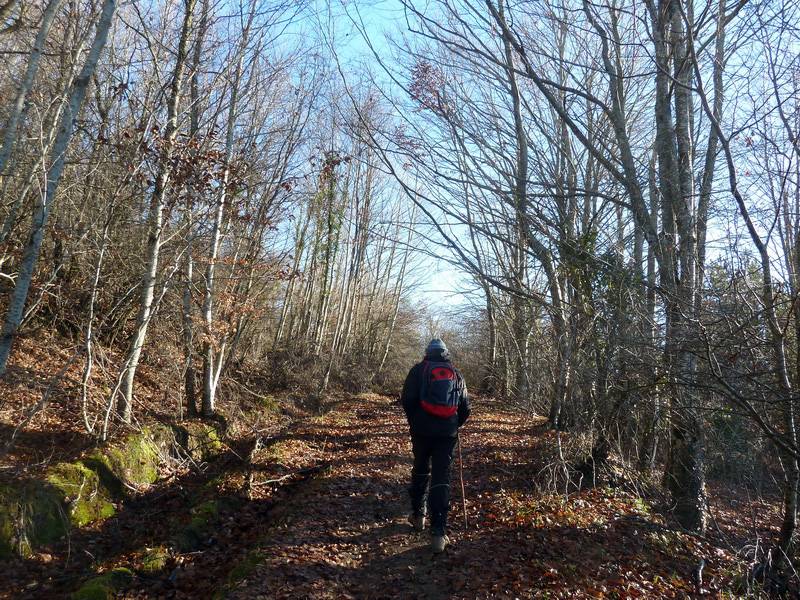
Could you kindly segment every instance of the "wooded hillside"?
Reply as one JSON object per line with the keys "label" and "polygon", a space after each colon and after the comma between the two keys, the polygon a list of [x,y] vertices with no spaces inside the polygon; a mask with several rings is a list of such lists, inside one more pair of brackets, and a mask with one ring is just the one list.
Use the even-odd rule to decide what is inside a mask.
{"label": "wooded hillside", "polygon": [[[506,456],[483,438],[474,459],[515,485],[504,520],[473,497],[479,526],[516,535],[552,524],[528,516],[553,509],[567,529],[591,526],[573,513],[595,514],[609,490],[622,490],[621,512],[678,537],[686,560],[668,567],[682,583],[650,590],[633,575],[578,578],[522,574],[510,588],[460,583],[459,577],[416,592],[457,597],[510,594],[613,595],[796,595],[798,550],[800,315],[800,7],[787,0],[544,0],[540,2],[392,0],[383,4],[252,0],[0,0],[0,550],[17,584],[36,571],[31,595],[73,592],[92,566],[101,574],[144,560],[135,548],[81,567],[69,579],[38,588],[65,559],[63,535],[85,530],[189,481],[192,494],[238,498],[221,513],[245,511],[253,526],[297,491],[294,484],[345,476],[328,468],[337,460],[367,461],[337,437],[366,411],[388,409],[431,336],[444,337],[472,393],[516,440]],[[210,539],[205,531],[194,542],[159,532],[169,561],[148,575],[166,580]],[[388,462],[371,475],[393,499],[405,498],[404,481]],[[260,456],[283,436],[307,429],[312,437],[277,454]],[[348,593],[368,597],[375,564]],[[331,419],[330,441],[320,442],[314,419]],[[169,509],[186,516],[203,504],[175,500]],[[398,425],[374,416],[373,434]],[[462,551],[481,536],[466,526]],[[263,484],[252,473],[281,467]],[[227,579],[201,589],[233,591]],[[80,504],[87,486],[95,486],[90,507]],[[520,459],[528,442],[541,459]],[[269,572],[274,558],[249,557]],[[272,542],[244,536],[261,549]],[[407,568],[395,555],[385,565]],[[143,598],[162,593],[144,585]]]}

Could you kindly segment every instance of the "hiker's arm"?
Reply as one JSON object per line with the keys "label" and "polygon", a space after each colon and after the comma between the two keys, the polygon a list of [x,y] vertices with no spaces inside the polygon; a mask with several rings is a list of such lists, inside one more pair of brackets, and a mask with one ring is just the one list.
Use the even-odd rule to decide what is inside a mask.
{"label": "hiker's arm", "polygon": [[461,398],[458,407],[458,423],[459,427],[465,423],[468,419],[471,413],[471,409],[468,397],[468,394],[465,382],[463,386]]}
{"label": "hiker's arm", "polygon": [[415,368],[412,367],[405,380],[401,397],[401,402],[407,417],[412,412],[414,407],[419,401],[419,384],[416,377]]}

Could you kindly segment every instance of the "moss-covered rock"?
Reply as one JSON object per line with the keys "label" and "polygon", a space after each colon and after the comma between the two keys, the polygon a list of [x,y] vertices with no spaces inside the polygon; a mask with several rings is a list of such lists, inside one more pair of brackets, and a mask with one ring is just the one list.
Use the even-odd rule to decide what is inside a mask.
{"label": "moss-covered rock", "polygon": [[28,556],[33,548],[56,541],[64,536],[72,526],[80,527],[111,516],[116,512],[112,500],[124,498],[126,489],[125,484],[146,485],[157,480],[159,463],[167,442],[156,443],[157,438],[170,430],[165,427],[157,431],[147,429],[131,435],[118,448],[98,449],[79,461],[57,464],[47,469],[42,478],[25,481],[13,486],[0,486],[0,558],[15,555]]}
{"label": "moss-covered rock", "polygon": [[107,454],[104,454],[102,450],[97,450],[82,459],[82,464],[93,471],[98,475],[100,482],[109,492],[112,497],[117,499],[121,499],[125,497],[125,486],[120,476],[115,470],[115,466],[112,462]]}
{"label": "moss-covered rock", "polygon": [[[29,556],[34,548],[51,543],[61,538],[69,531],[71,524],[70,506],[65,504],[64,491],[55,486],[39,481],[35,481],[28,484],[21,497],[21,517],[20,522],[22,529],[20,553],[25,556]],[[104,512],[108,512],[108,507],[103,507],[100,503],[94,507]],[[89,510],[86,506],[79,508],[79,513],[84,514]]]}
{"label": "moss-covered rock", "polygon": [[141,432],[129,436],[121,446],[109,449],[106,454],[115,474],[127,483],[136,486],[148,485],[156,481],[158,477],[158,469],[164,449],[159,443],[160,431],[145,427]]}
{"label": "moss-covered rock", "polygon": [[142,565],[139,570],[146,575],[153,575],[163,570],[166,566],[169,559],[169,552],[164,546],[159,546],[154,548],[150,548],[146,550],[142,557]]}
{"label": "moss-covered rock", "polygon": [[128,486],[137,487],[149,485],[157,480],[159,467],[174,441],[174,435],[167,426],[151,426],[127,437],[121,445],[95,451],[83,459],[82,463],[97,473],[103,485],[118,499],[127,496]]}
{"label": "moss-covered rock", "polygon": [[64,496],[63,491],[45,482],[39,481],[26,481],[17,486],[0,486],[0,558],[7,558],[13,555],[29,556],[34,547],[52,542],[64,536],[69,528],[68,508],[63,505]]}
{"label": "moss-covered rock", "polygon": [[[125,499],[131,489],[151,484],[157,480],[159,466],[175,444],[176,434],[170,427],[154,425],[130,435],[121,443],[109,448],[97,449],[76,462],[60,463],[48,468],[43,477],[21,482],[17,485],[0,486],[0,558],[16,555],[28,556],[34,548],[53,542],[63,537],[71,527],[80,527],[112,516],[116,512],[112,501]],[[208,461],[220,454],[225,448],[214,426],[197,422],[183,428],[186,451],[199,460]],[[207,510],[201,510],[192,518],[191,531],[198,532],[208,517]]]}
{"label": "moss-covered rock", "polygon": [[116,511],[111,501],[109,490],[102,486],[98,474],[82,463],[60,463],[47,470],[46,481],[59,491],[63,497],[67,514],[71,523],[78,527],[112,516]]}
{"label": "moss-covered rock", "polygon": [[196,549],[204,542],[213,526],[218,519],[219,511],[219,506],[218,502],[214,500],[201,503],[191,509],[191,517],[188,525],[181,530],[176,537],[176,543],[180,550],[185,551],[190,551]]}
{"label": "moss-covered rock", "polygon": [[133,579],[133,573],[127,568],[119,567],[87,581],[75,592],[71,595],[73,600],[108,600],[113,598],[117,592],[121,591],[131,583]]}
{"label": "moss-covered rock", "polygon": [[216,428],[210,424],[194,421],[184,423],[179,427],[177,432],[180,442],[184,449],[191,458],[197,461],[210,461],[217,457],[223,452],[225,447]]}

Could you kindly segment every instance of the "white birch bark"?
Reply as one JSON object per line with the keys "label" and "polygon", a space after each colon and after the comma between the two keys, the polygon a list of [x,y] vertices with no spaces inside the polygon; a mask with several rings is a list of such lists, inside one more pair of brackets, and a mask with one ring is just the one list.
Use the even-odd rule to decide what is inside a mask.
{"label": "white birch bark", "polygon": [[153,311],[153,304],[158,274],[162,239],[164,210],[170,183],[170,155],[178,130],[177,122],[179,106],[183,88],[182,83],[186,63],[194,6],[197,0],[185,0],[185,10],[169,99],[167,121],[163,140],[164,150],[149,208],[149,231],[147,247],[147,265],[142,278],[140,304],[136,328],[123,367],[122,385],[117,401],[117,413],[124,422],[130,422],[132,415],[133,389],[135,377]]}
{"label": "white birch bark", "polygon": [[4,176],[8,162],[16,142],[18,127],[24,121],[27,111],[27,99],[33,85],[39,66],[46,41],[62,0],[50,0],[43,14],[41,23],[30,54],[24,76],[18,87],[17,93],[4,134],[2,147],[0,147],[0,179]]}
{"label": "white birch bark", "polygon": [[107,40],[117,5],[116,0],[104,0],[91,48],[79,76],[74,80],[67,103],[61,116],[60,127],[51,152],[51,165],[48,171],[44,196],[35,209],[30,233],[23,255],[15,287],[11,298],[0,338],[0,377],[5,373],[13,341],[22,318],[31,282],[40,251],[44,233],[65,164],[67,150],[73,134],[75,121],[81,109],[91,80]]}
{"label": "white birch bark", "polygon": [[203,319],[206,329],[206,336],[203,349],[203,383],[202,412],[204,416],[212,416],[215,410],[216,390],[224,361],[225,343],[220,346],[216,358],[212,331],[215,273],[222,236],[222,226],[228,199],[227,191],[230,175],[230,162],[232,157],[237,111],[237,106],[243,69],[244,53],[247,47],[251,28],[255,14],[255,3],[251,2],[248,20],[242,31],[241,41],[237,52],[236,65],[232,79],[230,104],[226,126],[226,138],[224,154],[224,172],[214,218],[211,243],[209,249],[205,278],[204,299],[202,310]]}

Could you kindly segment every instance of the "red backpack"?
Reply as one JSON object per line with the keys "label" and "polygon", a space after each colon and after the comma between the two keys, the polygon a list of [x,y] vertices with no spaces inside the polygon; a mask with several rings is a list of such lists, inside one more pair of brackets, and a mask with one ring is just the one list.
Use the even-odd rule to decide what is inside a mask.
{"label": "red backpack", "polygon": [[461,389],[463,380],[459,372],[448,362],[430,361],[426,360],[423,364],[422,388],[420,396],[422,409],[434,416],[445,419],[449,418],[456,414],[461,396]]}

